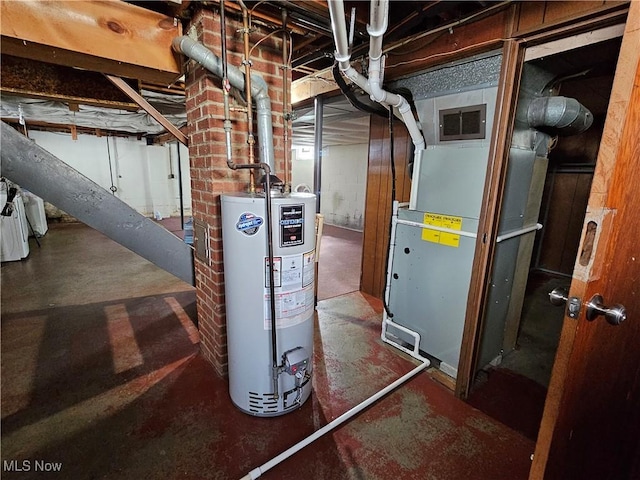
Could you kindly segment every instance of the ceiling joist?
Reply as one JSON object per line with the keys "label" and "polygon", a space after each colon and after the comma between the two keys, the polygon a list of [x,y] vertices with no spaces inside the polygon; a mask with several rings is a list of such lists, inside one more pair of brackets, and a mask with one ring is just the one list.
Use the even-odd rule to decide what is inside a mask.
{"label": "ceiling joist", "polygon": [[120,89],[133,100],[160,124],[179,141],[186,146],[188,146],[188,139],[186,135],[168,120],[154,107],[145,99],[132,88],[121,78],[109,75],[106,75],[107,79]]}
{"label": "ceiling joist", "polygon": [[172,39],[181,34],[181,25],[175,19],[144,8],[122,2],[76,2],[72,1],[42,2],[21,1],[17,2],[2,1],[1,6],[1,34],[3,54],[51,63],[167,85],[174,83],[182,74],[179,58],[171,49]]}

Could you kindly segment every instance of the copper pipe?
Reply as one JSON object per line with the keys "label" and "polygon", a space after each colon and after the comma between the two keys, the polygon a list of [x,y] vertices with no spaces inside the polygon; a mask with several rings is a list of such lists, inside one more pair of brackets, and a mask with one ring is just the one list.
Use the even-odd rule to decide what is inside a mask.
{"label": "copper pipe", "polygon": [[[251,16],[258,19],[263,20],[269,25],[280,25],[280,20],[273,16],[260,12],[254,11]],[[294,33],[305,36],[309,34],[309,31],[299,27],[292,26],[291,30]],[[239,6],[232,3],[229,3],[227,6],[231,9],[233,9],[237,11],[246,9],[246,7]],[[240,0],[237,3],[242,4]]]}
{"label": "copper pipe", "polygon": [[288,90],[289,80],[288,72],[290,68],[290,60],[287,51],[287,40],[288,34],[286,30],[287,22],[287,10],[282,8],[282,55],[283,93],[283,105],[282,109],[284,136],[284,190],[286,194],[290,191],[289,170],[290,153],[289,144],[289,119],[290,119]]}
{"label": "copper pipe", "polygon": [[[249,147],[248,158],[248,163],[255,163],[255,156],[254,152],[255,140],[253,133],[253,114],[251,90],[251,62],[249,56],[249,38],[250,30],[249,13],[247,8],[243,1],[239,0],[238,2],[242,9],[243,29],[242,28],[244,50],[243,63],[245,71],[245,93],[247,104],[247,143]],[[255,191],[256,180],[252,174],[251,181],[251,192]]]}

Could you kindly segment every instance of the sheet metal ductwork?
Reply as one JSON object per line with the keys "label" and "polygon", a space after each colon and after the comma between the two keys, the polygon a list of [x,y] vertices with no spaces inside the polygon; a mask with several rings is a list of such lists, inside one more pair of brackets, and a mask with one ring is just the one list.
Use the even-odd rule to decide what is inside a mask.
{"label": "sheet metal ductwork", "polygon": [[549,161],[548,157],[555,137],[575,135],[585,131],[593,124],[593,114],[576,99],[556,95],[548,86],[553,84],[557,74],[538,65],[526,63],[523,70],[521,89],[516,112],[516,119],[509,156],[509,161],[499,226],[499,232],[508,232],[520,229],[531,233],[499,241],[496,247],[492,275],[493,279],[487,302],[487,310],[482,337],[478,369],[501,359],[503,352],[510,352],[515,345],[504,343],[505,324],[520,318],[524,297],[513,286],[525,284],[534,246],[536,226],[543,194],[544,183]]}
{"label": "sheet metal ductwork", "polygon": [[574,135],[587,130],[593,124],[593,116],[590,111],[575,99],[561,96],[553,96],[549,97],[541,97],[533,99],[528,107],[527,116],[528,123],[530,127],[546,131],[550,129],[559,135],[565,136]]}
{"label": "sheet metal ductwork", "polygon": [[134,252],[189,284],[194,285],[193,255],[191,247],[160,225],[142,215],[118,198],[3,122],[1,126],[2,147],[1,151],[2,175],[66,212]]}

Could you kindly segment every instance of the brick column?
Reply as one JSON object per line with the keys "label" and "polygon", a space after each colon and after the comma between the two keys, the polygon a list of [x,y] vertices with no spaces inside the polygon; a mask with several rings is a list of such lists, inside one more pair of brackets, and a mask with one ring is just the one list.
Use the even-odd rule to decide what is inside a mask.
{"label": "brick column", "polygon": [[[209,235],[209,261],[195,260],[198,320],[201,342],[201,352],[222,376],[227,373],[227,349],[222,238],[220,207],[220,194],[245,191],[249,188],[250,170],[232,170],[227,166],[225,140],[223,127],[224,113],[221,80],[193,61],[188,61],[186,65],[186,104],[188,128],[192,198],[193,221],[206,224]],[[269,95],[271,99],[274,149],[276,158],[275,173],[282,178],[283,164],[284,124],[282,116],[282,59],[280,35],[272,35],[252,51],[252,73],[262,76],[269,86]],[[195,14],[186,33],[204,45],[221,58],[220,16],[218,11],[203,9]],[[232,134],[234,163],[247,163],[248,157],[246,113],[239,110],[231,113],[233,128]],[[241,19],[227,17],[226,23],[228,64],[243,69],[242,62],[243,43]],[[251,47],[269,33],[254,29],[251,34]],[[244,106],[232,97],[231,105],[235,107]],[[256,144],[255,157],[257,162],[259,153]],[[261,302],[262,298],[258,295],[254,301]]]}

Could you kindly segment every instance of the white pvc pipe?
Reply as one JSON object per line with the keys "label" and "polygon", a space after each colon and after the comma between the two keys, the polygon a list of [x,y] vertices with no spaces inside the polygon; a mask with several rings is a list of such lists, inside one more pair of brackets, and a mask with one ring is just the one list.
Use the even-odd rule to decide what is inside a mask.
{"label": "white pvc pipe", "polygon": [[369,25],[367,25],[367,31],[370,37],[369,54],[369,67],[368,67],[371,98],[381,103],[390,104],[398,107],[401,102],[397,95],[390,94],[387,100],[388,92],[384,91],[381,86],[383,81],[382,48],[382,38],[387,29],[388,7],[388,1],[382,1],[372,0],[370,4],[370,16]]}
{"label": "white pvc pipe", "polygon": [[256,468],[240,479],[242,480],[253,480],[258,478],[264,473],[296,453],[303,448],[340,425],[372,404],[426,368],[431,364],[427,360],[409,372],[356,406],[341,415],[337,418],[287,450],[267,462],[261,466]]}
{"label": "white pvc pipe", "polygon": [[409,204],[409,210],[416,210],[418,201],[418,188],[420,183],[421,175],[422,159],[422,155],[418,156],[417,153],[423,154],[424,150],[422,151],[416,151],[414,155],[414,160],[412,168],[411,185]]}
{"label": "white pvc pipe", "polygon": [[[381,335],[381,339],[385,342],[421,361],[428,362],[428,359],[421,356],[419,351],[420,341],[420,334],[406,327],[396,323],[389,317],[386,308],[384,309]],[[385,305],[389,305],[390,299],[390,290],[392,271],[394,256],[394,250],[396,236],[397,226],[399,222],[398,217],[398,212],[400,204],[395,200],[392,207],[392,222],[389,246],[389,255],[387,267],[387,274],[386,285],[384,294],[385,300]],[[403,332],[413,337],[413,349],[409,349],[400,343],[390,339],[387,335],[387,327],[389,326]]]}
{"label": "white pvc pipe", "polygon": [[388,6],[388,0],[372,1],[371,7],[370,24],[367,28],[371,38],[369,53],[370,59],[368,79],[355,70],[350,63],[350,55],[348,51],[348,43],[343,0],[328,0],[329,9],[334,40],[336,47],[335,58],[343,75],[349,79],[370,95],[372,99],[383,105],[397,108],[407,128],[415,146],[415,157],[419,158],[419,152],[425,148],[426,144],[420,128],[407,101],[404,97],[382,90],[382,67],[381,63],[382,53],[382,36],[387,29]]}
{"label": "white pvc pipe", "polygon": [[336,50],[334,57],[339,64],[341,70],[344,71],[350,67],[350,56],[349,52],[345,18],[344,13],[344,6],[342,0],[329,0],[328,4],[332,28]]}
{"label": "white pvc pipe", "polygon": [[[420,343],[420,334],[397,323],[387,316],[386,312],[384,312],[384,317],[382,327],[381,339],[385,342],[406,353],[412,357],[426,362],[426,359],[420,355],[419,349]],[[413,337],[413,348],[409,349],[402,344],[391,339],[387,335],[387,328],[389,326],[397,329]]]}
{"label": "white pvc pipe", "polygon": [[477,238],[477,234],[473,232],[469,232],[460,230],[456,230],[427,224],[405,220],[397,220],[398,224],[433,230],[445,233],[448,233],[462,236],[472,238]]}
{"label": "white pvc pipe", "polygon": [[367,25],[367,31],[370,37],[369,58],[374,61],[380,59],[382,55],[382,38],[388,27],[388,16],[389,4],[388,0],[371,0],[370,5],[370,16],[369,25]]}
{"label": "white pvc pipe", "polygon": [[501,242],[505,240],[519,236],[535,231],[542,229],[542,224],[538,223],[537,224],[517,230],[504,234],[498,236],[496,240],[497,243]]}

